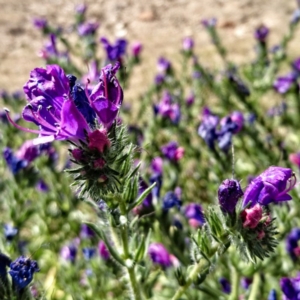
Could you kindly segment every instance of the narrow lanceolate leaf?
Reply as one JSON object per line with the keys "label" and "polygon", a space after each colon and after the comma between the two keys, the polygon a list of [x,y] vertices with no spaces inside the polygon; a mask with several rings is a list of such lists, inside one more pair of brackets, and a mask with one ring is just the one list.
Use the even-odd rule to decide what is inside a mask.
{"label": "narrow lanceolate leaf", "polygon": [[154,183],[145,190],[130,206],[129,204],[128,211],[129,211],[133,209],[135,207],[141,204],[145,198],[149,195],[151,191],[154,187],[156,184],[156,182]]}

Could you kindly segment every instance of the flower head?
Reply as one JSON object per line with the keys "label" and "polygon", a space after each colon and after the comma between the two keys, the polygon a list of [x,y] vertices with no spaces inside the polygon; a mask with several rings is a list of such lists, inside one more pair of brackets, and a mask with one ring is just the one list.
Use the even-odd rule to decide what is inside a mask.
{"label": "flower head", "polygon": [[278,93],[283,94],[287,93],[295,82],[296,81],[296,77],[295,73],[292,72],[284,76],[277,77],[273,84],[274,89],[278,92]]}
{"label": "flower head", "polygon": [[186,217],[189,221],[189,224],[193,227],[197,227],[201,226],[205,223],[205,219],[201,205],[196,203],[190,203],[184,207],[184,213]]}
{"label": "flower head", "polygon": [[261,205],[267,205],[273,202],[276,202],[274,203],[290,200],[293,198],[287,193],[293,189],[296,183],[296,178],[294,174],[291,169],[274,166],[271,166],[266,170],[254,179],[250,183],[245,192],[243,202],[243,207],[246,207],[250,201],[252,208],[257,202]]}
{"label": "flower head", "polygon": [[300,240],[300,228],[293,228],[287,237],[286,242],[286,249],[289,254],[293,260],[296,260],[300,255],[300,247],[298,244],[298,243]]}
{"label": "flower head", "polygon": [[102,241],[100,241],[98,245],[98,248],[100,257],[104,259],[104,260],[108,260],[110,258],[110,254],[104,242]]}
{"label": "flower head", "polygon": [[150,257],[153,262],[154,263],[166,268],[171,266],[172,264],[171,260],[170,255],[165,247],[160,243],[151,243],[148,249],[148,253]]}
{"label": "flower head", "polygon": [[223,277],[219,279],[219,283],[221,284],[222,290],[224,293],[229,294],[231,293],[231,287],[230,282],[225,278]]}
{"label": "flower head", "polygon": [[39,271],[39,268],[37,262],[28,258],[22,256],[13,261],[10,265],[10,269],[9,273],[11,276],[16,287],[20,290],[26,287],[32,281],[34,273]]}
{"label": "flower head", "polygon": [[164,211],[168,211],[170,209],[174,207],[180,208],[182,204],[182,202],[174,192],[170,191],[168,192],[167,192],[163,198],[163,200],[162,207]]}
{"label": "flower head", "polygon": [[183,157],[184,153],[184,148],[182,147],[178,147],[178,144],[174,141],[171,142],[161,147],[161,150],[162,152],[165,156],[167,158],[171,161],[177,162]]}
{"label": "flower head", "polygon": [[204,19],[201,21],[202,25],[206,28],[213,28],[215,27],[217,23],[217,19],[215,18],[212,18],[208,19]]}
{"label": "flower head", "polygon": [[233,213],[235,210],[235,208],[239,198],[243,196],[243,192],[240,185],[238,181],[233,179],[225,179],[219,187],[218,192],[218,197],[220,206],[222,211],[226,213]]}
{"label": "flower head", "polygon": [[299,274],[297,277],[293,278],[287,278],[285,277],[280,279],[280,286],[283,293],[287,298],[289,300],[298,300],[300,295],[300,279]]}
{"label": "flower head", "polygon": [[188,52],[192,50],[194,46],[194,40],[190,37],[185,37],[183,40],[182,46],[184,51],[187,51]]}
{"label": "flower head", "polygon": [[139,57],[141,52],[143,48],[142,44],[139,42],[134,42],[131,47],[131,50],[133,57]]}
{"label": "flower head", "polygon": [[242,210],[241,216],[244,228],[249,228],[253,229],[256,228],[262,218],[263,214],[263,212],[262,207],[258,204],[256,204],[256,205],[243,211]]}
{"label": "flower head", "polygon": [[159,73],[164,74],[168,73],[170,71],[171,67],[171,62],[165,58],[164,57],[160,57],[157,62],[157,68],[159,72]]}
{"label": "flower head", "polygon": [[260,26],[256,29],[256,30],[254,35],[257,40],[263,42],[265,42],[267,37],[269,33],[269,29],[266,26],[262,25]]}
{"label": "flower head", "polygon": [[100,40],[106,52],[108,60],[110,61],[114,61],[118,60],[123,56],[125,55],[127,46],[127,41],[124,39],[117,39],[115,43],[116,44],[110,44],[109,42],[106,38],[102,37]]}
{"label": "flower head", "polygon": [[11,242],[17,234],[18,233],[18,229],[17,228],[12,226],[8,224],[4,224],[4,234],[7,241]]}
{"label": "flower head", "polygon": [[99,26],[99,23],[97,22],[85,22],[87,23],[83,23],[78,26],[78,33],[80,36],[84,36],[93,35],[95,34]]}

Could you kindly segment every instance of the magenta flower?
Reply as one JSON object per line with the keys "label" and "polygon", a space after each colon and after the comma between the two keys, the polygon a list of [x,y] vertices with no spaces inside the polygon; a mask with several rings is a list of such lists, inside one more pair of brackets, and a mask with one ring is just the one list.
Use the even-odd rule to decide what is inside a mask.
{"label": "magenta flower", "polygon": [[102,72],[98,83],[89,95],[87,89],[85,92],[79,85],[75,84],[76,78],[72,76],[67,77],[62,69],[57,65],[48,65],[46,69],[36,68],[31,72],[29,81],[24,85],[24,91],[29,102],[23,110],[23,117],[26,121],[34,123],[39,126],[39,130],[35,130],[24,128],[14,122],[10,117],[7,110],[7,114],[9,121],[16,127],[25,131],[39,134],[39,138],[34,140],[35,144],[50,142],[54,140],[85,140],[88,134],[93,135],[95,123],[95,119],[106,128],[110,128],[118,113],[123,97],[123,93],[118,81],[114,76],[119,68],[119,63],[114,66],[108,65],[102,69]]}
{"label": "magenta flower", "polygon": [[243,207],[246,207],[251,200],[251,207],[258,203],[261,205],[267,205],[273,202],[276,202],[274,203],[290,200],[293,198],[287,193],[293,189],[296,183],[296,178],[294,174],[291,169],[274,166],[271,166],[261,174],[251,181],[245,192],[243,202]]}
{"label": "magenta flower", "polygon": [[188,52],[192,50],[194,46],[194,40],[190,37],[185,37],[183,40],[183,45],[182,43],[183,50]]}
{"label": "magenta flower", "polygon": [[244,123],[244,117],[242,113],[238,111],[235,111],[231,113],[230,117],[233,123],[234,123],[237,125],[237,129],[232,133],[236,133],[240,132],[243,127]]}
{"label": "magenta flower", "polygon": [[100,257],[104,259],[104,260],[108,260],[110,258],[110,254],[104,242],[102,241],[100,241],[98,245],[98,249]]}
{"label": "magenta flower", "polygon": [[243,223],[243,227],[245,228],[249,228],[253,229],[256,228],[262,218],[263,214],[263,211],[261,206],[259,205],[261,204],[256,204],[256,205],[250,208],[244,210],[241,214],[241,218]]}
{"label": "magenta flower", "polygon": [[141,43],[139,42],[134,42],[131,47],[131,51],[133,56],[135,57],[139,57],[143,47]]}
{"label": "magenta flower", "polygon": [[289,156],[289,161],[294,164],[300,168],[300,152],[296,153],[291,153]]}
{"label": "magenta flower", "polygon": [[170,255],[165,247],[160,243],[151,243],[148,249],[148,253],[150,257],[153,262],[154,263],[166,268],[171,266],[172,264]]}
{"label": "magenta flower", "polygon": [[165,157],[171,161],[177,162],[183,157],[184,153],[184,148],[182,147],[178,147],[178,144],[175,142],[173,141],[161,147],[161,150]]}

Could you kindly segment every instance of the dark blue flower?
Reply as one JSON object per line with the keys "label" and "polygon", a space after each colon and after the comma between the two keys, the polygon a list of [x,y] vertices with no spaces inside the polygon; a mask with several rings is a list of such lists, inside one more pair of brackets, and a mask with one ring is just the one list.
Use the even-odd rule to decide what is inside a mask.
{"label": "dark blue flower", "polygon": [[151,194],[152,192],[152,197],[157,198],[161,197],[160,196],[160,192],[162,184],[162,175],[157,173],[152,175],[151,176],[149,180],[149,181],[151,185],[155,182],[156,182],[156,184],[154,188],[152,189]]}
{"label": "dark blue flower", "polygon": [[296,260],[300,255],[300,248],[298,244],[298,243],[300,239],[300,228],[293,228],[287,237],[286,242],[286,249],[289,254],[293,260]]}
{"label": "dark blue flower", "polygon": [[299,279],[297,278],[291,278],[293,279],[287,278],[281,278],[280,283],[281,289],[285,296],[290,300],[298,300],[299,290]]}
{"label": "dark blue flower", "polygon": [[277,294],[275,289],[273,289],[269,292],[268,299],[266,300],[277,300]]}
{"label": "dark blue flower", "polygon": [[170,191],[166,193],[166,194],[163,198],[162,208],[164,211],[168,211],[170,209],[174,207],[180,208],[182,204],[182,201],[178,198],[174,192]]}
{"label": "dark blue flower", "polygon": [[20,290],[24,288],[32,281],[34,273],[39,271],[39,268],[37,262],[28,258],[22,256],[18,258],[15,261],[10,264],[10,269],[9,273],[11,276],[16,287],[16,288]]}
{"label": "dark blue flower", "polygon": [[84,256],[86,260],[90,260],[95,254],[96,253],[96,249],[95,248],[91,248],[85,247],[87,248],[83,248],[82,251]]}
{"label": "dark blue flower", "polygon": [[93,230],[87,225],[86,224],[82,224],[81,227],[80,237],[85,239],[89,239],[95,236],[95,234]]}
{"label": "dark blue flower", "polygon": [[14,175],[15,175],[22,169],[26,168],[28,164],[28,163],[26,160],[18,158],[15,156],[11,148],[6,147],[3,151],[3,156],[9,168]]}
{"label": "dark blue flower", "polygon": [[221,284],[222,290],[224,293],[229,294],[231,293],[231,286],[228,280],[227,279],[222,277],[222,278],[219,279],[219,283]]}

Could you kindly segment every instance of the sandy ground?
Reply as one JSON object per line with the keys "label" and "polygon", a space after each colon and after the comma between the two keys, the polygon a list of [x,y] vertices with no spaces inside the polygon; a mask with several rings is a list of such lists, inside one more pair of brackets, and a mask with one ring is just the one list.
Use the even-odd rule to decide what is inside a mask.
{"label": "sandy ground", "polygon": [[[130,40],[137,40],[142,42],[144,46],[143,57],[143,65],[137,70],[133,88],[139,92],[143,91],[145,85],[154,77],[156,60],[159,55],[164,55],[175,60],[179,58],[179,51],[183,37],[189,35],[195,38],[197,51],[205,64],[212,65],[218,63],[214,49],[207,34],[203,29],[200,23],[201,18],[218,17],[218,26],[224,43],[229,50],[231,59],[237,62],[241,62],[253,55],[254,42],[253,37],[253,30],[262,23],[270,27],[270,44],[278,43],[282,34],[287,32],[288,21],[296,6],[296,1],[290,0],[161,0],[86,0],[85,3],[89,6],[88,17],[93,20],[97,20],[102,24],[97,35],[106,36],[112,41],[117,36],[124,36]],[[37,16],[44,16],[53,24],[64,25],[72,23],[74,7],[82,1],[42,0],[0,0],[0,39],[1,43],[0,52],[0,87],[10,91],[19,90],[27,80],[30,70],[43,64],[37,53],[44,43],[40,33],[32,26],[32,17]],[[294,55],[300,54],[298,41],[300,36],[300,32],[290,48]]]}

